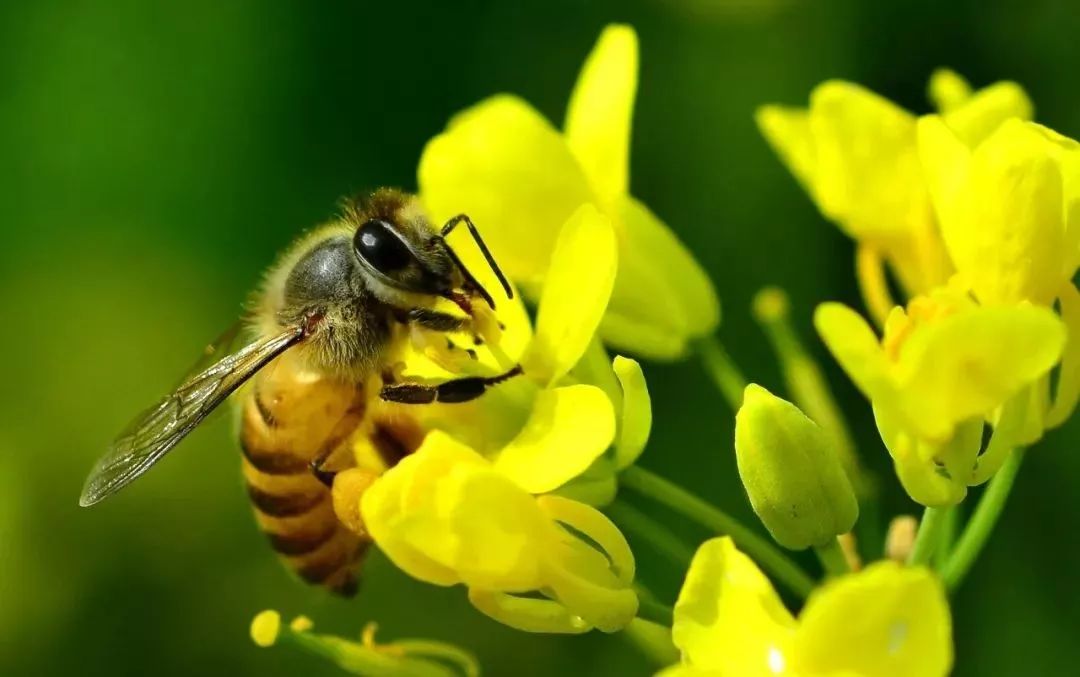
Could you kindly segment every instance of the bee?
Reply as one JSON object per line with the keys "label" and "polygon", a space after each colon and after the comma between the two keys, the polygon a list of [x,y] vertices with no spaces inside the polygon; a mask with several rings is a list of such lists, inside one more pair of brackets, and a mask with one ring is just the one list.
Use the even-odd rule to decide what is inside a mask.
{"label": "bee", "polygon": [[[342,217],[297,241],[270,271],[246,321],[252,342],[188,376],[174,392],[134,419],[90,472],[79,505],[95,505],[143,475],[238,389],[243,474],[258,524],[287,565],[304,580],[344,595],[354,594],[361,555],[370,542],[358,514],[359,495],[381,472],[418,446],[422,433],[399,423],[373,421],[370,411],[378,401],[404,404],[455,403],[476,399],[493,386],[522,372],[519,366],[490,377],[468,376],[437,383],[402,381],[394,377],[394,357],[413,329],[443,333],[470,331],[476,301],[494,310],[495,302],[447,243],[446,236],[463,223],[510,299],[513,291],[468,216],[458,215],[438,230],[425,218],[416,198],[398,190],[380,189],[365,200],[346,202]],[[357,468],[353,445],[359,435],[367,435],[381,457],[382,467]],[[451,301],[465,316],[436,309],[439,299]]]}

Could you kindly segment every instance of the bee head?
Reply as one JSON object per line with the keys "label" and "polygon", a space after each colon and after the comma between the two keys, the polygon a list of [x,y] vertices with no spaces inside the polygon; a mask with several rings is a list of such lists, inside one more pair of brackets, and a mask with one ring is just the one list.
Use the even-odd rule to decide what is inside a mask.
{"label": "bee head", "polygon": [[371,286],[376,294],[393,303],[388,297],[401,294],[435,296],[451,299],[460,305],[467,306],[469,297],[478,296],[494,309],[494,300],[469,272],[446,242],[442,234],[435,229],[423,214],[416,199],[397,191],[383,189],[376,192],[362,206],[346,207],[346,219],[357,227],[351,244],[362,268],[372,282]]}

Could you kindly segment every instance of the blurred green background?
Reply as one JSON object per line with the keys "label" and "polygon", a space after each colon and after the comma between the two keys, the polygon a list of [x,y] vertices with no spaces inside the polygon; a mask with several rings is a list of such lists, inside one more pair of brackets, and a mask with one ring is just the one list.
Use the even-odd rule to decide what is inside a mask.
{"label": "blurred green background", "polygon": [[[248,620],[263,607],[311,615],[320,629],[349,635],[376,618],[385,637],[424,636],[453,641],[477,652],[490,675],[647,674],[650,669],[620,636],[546,637],[513,633],[471,612],[460,589],[443,590],[413,583],[375,554],[358,599],[344,603],[292,582],[271,554],[249,514],[226,416],[196,432],[177,455],[121,496],[89,512],[75,506],[86,471],[127,419],[173,384],[202,346],[231,322],[265,266],[298,232],[330,216],[340,195],[384,184],[413,188],[420,149],[454,112],[498,90],[520,93],[558,123],[579,65],[605,22],[630,21],[641,34],[642,70],[633,143],[633,190],[681,234],[713,276],[726,307],[721,337],[751,378],[780,391],[778,370],[747,307],[761,285],[779,283],[792,294],[800,329],[809,340],[810,309],[824,298],[855,302],[850,243],[822,220],[755,131],[751,111],[763,102],[803,103],[813,85],[830,76],[857,80],[917,111],[926,111],[924,84],[933,67],[950,64],[978,85],[1009,77],[1029,88],[1042,121],[1071,136],[1080,135],[1078,14],[1072,1],[1029,0],[1024,3],[699,0],[483,2],[185,2],[5,1],[0,9],[0,306],[4,382],[0,390],[0,675],[334,674],[334,668],[285,648],[258,651],[247,639]],[[1080,547],[1077,543],[1078,422],[1054,433],[1030,456],[998,532],[957,598],[954,609],[959,675],[1067,674],[1080,658]],[[657,424],[643,463],[747,518],[752,517],[734,471],[731,414],[695,361],[672,366],[647,365]],[[889,472],[866,405],[835,367],[828,373],[852,417],[867,462]],[[642,550],[641,576],[673,599],[682,573]],[[884,508],[888,513],[915,511],[891,481]],[[658,513],[689,539],[705,537]]]}

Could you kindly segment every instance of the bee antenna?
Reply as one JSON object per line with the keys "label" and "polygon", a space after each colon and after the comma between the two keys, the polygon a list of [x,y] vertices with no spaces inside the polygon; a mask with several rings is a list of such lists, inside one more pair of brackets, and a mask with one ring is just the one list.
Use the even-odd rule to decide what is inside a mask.
{"label": "bee antenna", "polygon": [[[444,239],[460,223],[464,222],[489,266],[498,279],[507,297],[513,300],[513,291],[507,280],[482,238],[478,230],[466,214],[459,214],[448,221],[443,227],[441,233]],[[494,309],[494,304],[490,302],[490,296],[474,280],[473,281],[488,301],[490,306]],[[472,277],[464,268],[455,255],[450,253],[467,278]]]}
{"label": "bee antenna", "polygon": [[436,238],[456,266],[465,278],[467,287],[478,292],[493,311],[495,308],[495,304],[493,299],[489,293],[475,278],[453,250],[442,237]]}

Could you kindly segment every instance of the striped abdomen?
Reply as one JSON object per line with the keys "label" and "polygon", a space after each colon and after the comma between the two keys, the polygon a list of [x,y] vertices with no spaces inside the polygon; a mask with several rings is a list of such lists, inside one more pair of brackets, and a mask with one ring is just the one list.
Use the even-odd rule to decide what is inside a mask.
{"label": "striped abdomen", "polygon": [[257,375],[244,395],[242,406],[241,445],[244,454],[243,471],[258,523],[289,568],[306,581],[324,586],[345,596],[355,592],[358,560],[369,542],[341,524],[334,511],[331,491],[312,471],[312,462],[324,458],[326,470],[341,471],[353,464],[353,453],[345,447],[364,416],[365,396],[361,385],[325,379],[299,369],[295,360],[284,355]]}

